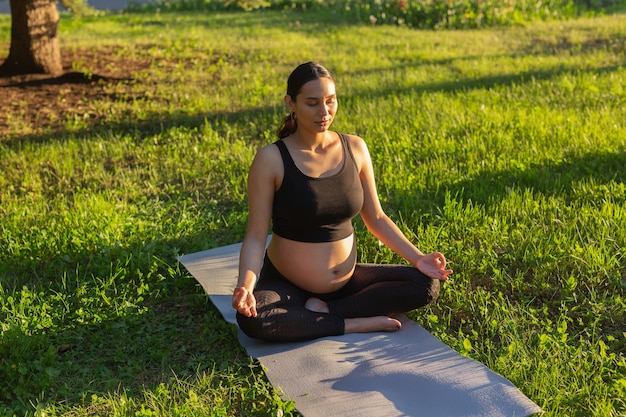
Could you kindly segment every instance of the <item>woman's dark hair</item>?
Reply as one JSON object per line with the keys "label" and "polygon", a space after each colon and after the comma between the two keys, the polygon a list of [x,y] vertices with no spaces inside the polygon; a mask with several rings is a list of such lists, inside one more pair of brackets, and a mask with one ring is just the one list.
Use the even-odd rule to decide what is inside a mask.
{"label": "woman's dark hair", "polygon": [[[303,85],[310,81],[322,78],[327,78],[334,80],[332,75],[325,67],[318,63],[314,62],[307,62],[296,67],[289,76],[287,83],[287,95],[289,95],[294,102]],[[285,138],[295,132],[297,128],[297,122],[293,113],[291,113],[285,117],[278,131],[278,135],[279,139]]]}

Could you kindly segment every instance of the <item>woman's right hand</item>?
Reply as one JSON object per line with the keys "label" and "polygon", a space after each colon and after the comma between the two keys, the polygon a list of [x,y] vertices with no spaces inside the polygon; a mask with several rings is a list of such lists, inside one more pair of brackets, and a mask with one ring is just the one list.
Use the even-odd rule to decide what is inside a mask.
{"label": "woman's right hand", "polygon": [[232,302],[232,306],[241,314],[247,317],[257,317],[256,304],[256,300],[252,292],[247,290],[246,288],[242,286],[235,289],[233,296]]}

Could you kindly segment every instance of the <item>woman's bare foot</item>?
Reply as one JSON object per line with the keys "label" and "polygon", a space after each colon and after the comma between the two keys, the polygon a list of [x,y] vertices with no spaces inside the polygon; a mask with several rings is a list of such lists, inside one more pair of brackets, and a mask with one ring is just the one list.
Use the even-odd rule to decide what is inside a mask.
{"label": "woman's bare foot", "polygon": [[371,317],[355,318],[345,319],[345,333],[364,333],[385,331],[386,332],[391,332],[399,330],[402,324],[398,320],[385,316],[375,316]]}
{"label": "woman's bare foot", "polygon": [[311,311],[322,313],[328,313],[329,311],[327,303],[317,298],[313,297],[310,297],[305,303],[305,308]]}
{"label": "woman's bare foot", "polygon": [[[386,316],[374,316],[372,317],[366,317],[345,319],[345,333],[361,333],[378,332],[382,331],[387,332],[391,332],[399,330],[402,324],[397,320]],[[328,313],[329,311],[327,303],[320,299],[311,296],[305,303],[305,308],[311,311],[322,313]]]}

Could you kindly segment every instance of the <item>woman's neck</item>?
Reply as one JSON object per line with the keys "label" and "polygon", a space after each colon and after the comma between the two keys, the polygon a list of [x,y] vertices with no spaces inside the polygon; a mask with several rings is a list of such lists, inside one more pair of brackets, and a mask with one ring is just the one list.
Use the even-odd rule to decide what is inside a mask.
{"label": "woman's neck", "polygon": [[310,150],[323,149],[333,144],[334,142],[332,132],[328,131],[322,132],[317,132],[311,133],[298,130],[292,134],[292,141],[300,148],[306,150]]}

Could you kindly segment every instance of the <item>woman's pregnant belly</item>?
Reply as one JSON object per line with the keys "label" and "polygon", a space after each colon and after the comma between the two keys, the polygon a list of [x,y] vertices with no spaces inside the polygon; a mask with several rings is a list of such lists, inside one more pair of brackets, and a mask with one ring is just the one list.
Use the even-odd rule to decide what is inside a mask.
{"label": "woman's pregnant belly", "polygon": [[356,248],[354,234],[339,241],[318,243],[300,242],[286,239],[274,234],[267,250],[268,255],[272,263],[283,276],[296,285],[307,291],[320,294],[336,291],[345,285],[352,275],[356,261]]}

